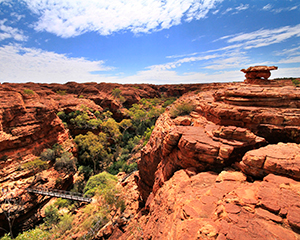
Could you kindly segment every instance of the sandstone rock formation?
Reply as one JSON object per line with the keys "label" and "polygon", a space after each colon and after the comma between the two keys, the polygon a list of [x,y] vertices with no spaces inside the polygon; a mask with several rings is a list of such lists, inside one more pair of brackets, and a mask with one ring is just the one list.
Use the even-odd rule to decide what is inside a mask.
{"label": "sandstone rock formation", "polygon": [[239,165],[242,171],[249,175],[256,177],[263,177],[271,173],[286,176],[299,181],[300,179],[300,145],[293,143],[279,143],[275,145],[271,145],[247,152],[244,156],[242,160]]}
{"label": "sandstone rock formation", "polygon": [[[56,142],[60,142],[71,151],[73,147],[70,135],[56,114],[59,111],[75,111],[83,104],[100,111],[106,107],[118,114],[120,106],[134,103],[143,97],[168,96],[185,94],[173,105],[183,102],[189,102],[195,106],[195,110],[186,116],[170,117],[170,109],[160,116],[149,141],[142,151],[142,156],[138,164],[139,170],[122,183],[126,199],[127,210],[114,216],[109,224],[99,231],[95,239],[280,239],[299,239],[300,223],[299,205],[300,195],[299,175],[300,123],[299,119],[300,93],[298,88],[278,82],[270,85],[252,86],[243,83],[167,86],[105,84],[89,83],[85,84],[69,83],[64,85],[56,84],[0,84],[0,156],[4,161],[0,162],[1,173],[0,177],[2,186],[8,187],[16,194],[23,194],[20,190],[32,184],[48,187],[63,188],[72,183],[72,175],[59,173],[51,169],[41,172],[39,176],[31,172],[17,172],[18,166],[23,163],[31,161],[45,148]],[[25,194],[26,208],[22,221],[30,217],[29,225],[33,224],[32,213],[49,200],[45,197]],[[110,94],[115,87],[121,89],[126,101],[121,103]],[[57,185],[57,177],[62,177],[62,185]],[[24,93],[24,89],[32,90],[33,94]],[[198,90],[197,94],[188,91]]]}
{"label": "sandstone rock formation", "polygon": [[[246,69],[241,69],[241,71],[245,73],[246,80],[244,81],[247,83],[266,83],[266,81],[271,75],[271,70],[276,70],[279,68],[275,66],[253,66],[255,67],[250,67]],[[265,80],[264,82],[262,79],[262,78]]]}
{"label": "sandstone rock formation", "polygon": [[[68,113],[81,109],[83,105],[94,110],[102,111],[107,108],[113,113],[115,118],[119,120],[123,118],[122,109],[122,105],[130,107],[133,103],[137,103],[141,98],[153,98],[155,97],[180,95],[191,90],[202,89],[210,86],[200,84],[196,85],[166,86],[160,86],[143,84],[139,85],[120,85],[122,84],[90,83],[80,84],[72,82],[63,85],[59,84],[40,84],[32,83],[18,84],[8,83],[0,84],[0,179],[1,189],[7,189],[12,196],[24,196],[23,215],[16,221],[21,227],[17,230],[26,229],[31,226],[40,219],[39,209],[49,200],[49,197],[44,197],[27,194],[25,188],[33,184],[48,188],[52,188],[65,189],[72,184],[73,176],[66,173],[59,173],[53,169],[51,163],[49,163],[49,169],[43,171],[21,170],[23,165],[34,161],[45,148],[50,148],[56,143],[61,144],[66,151],[76,151],[74,143],[71,135],[56,114],[60,111]],[[121,102],[112,95],[112,90],[119,87],[123,96],[126,101]],[[4,229],[6,223],[3,214],[0,213],[0,224]],[[0,194],[0,202],[6,196]],[[217,88],[219,84],[214,84],[213,88]]]}
{"label": "sandstone rock formation", "polygon": [[251,182],[245,181],[246,177],[231,170],[224,171],[219,176],[212,172],[203,172],[191,175],[187,169],[175,172],[172,178],[159,189],[149,205],[149,212],[133,219],[131,223],[122,231],[116,230],[110,239],[177,239],[212,239],[223,240],[275,239],[295,240],[299,238],[297,232],[300,226],[300,220],[299,215],[300,209],[298,205],[300,199],[299,190],[299,182],[280,176],[270,174],[261,181]]}
{"label": "sandstone rock formation", "polygon": [[182,101],[193,103],[196,107],[194,111],[188,115],[172,119],[167,111],[158,120],[148,143],[142,150],[142,157],[138,163],[139,174],[135,177],[142,200],[145,205],[127,225],[120,228],[116,227],[112,232],[111,239],[219,239],[299,239],[300,224],[298,203],[300,199],[299,170],[300,127],[298,106],[300,93],[297,88],[290,86],[251,86],[238,83],[234,86],[226,87],[213,91],[204,91],[196,95],[188,94],[182,97],[175,105]]}
{"label": "sandstone rock formation", "polygon": [[[56,114],[59,105],[51,98],[45,97],[41,97],[35,92],[18,91],[18,90],[5,86],[0,88],[0,170],[0,179],[1,189],[0,202],[5,198],[7,193],[11,197],[22,196],[23,200],[22,207],[22,215],[15,223],[23,222],[27,223],[18,229],[32,227],[34,223],[40,220],[39,214],[31,216],[36,209],[41,206],[50,198],[32,196],[26,192],[26,188],[33,184],[38,186],[42,181],[44,187],[55,188],[65,188],[72,184],[72,176],[67,174],[60,174],[52,168],[38,173],[32,169],[27,169],[21,170],[23,165],[32,161],[46,148],[52,147],[54,143],[62,144],[66,150],[74,151],[74,142],[69,138],[69,134]],[[2,211],[0,214],[0,225],[7,229],[5,220]],[[56,178],[61,177],[61,186],[57,186]],[[4,195],[2,189],[7,189]]]}

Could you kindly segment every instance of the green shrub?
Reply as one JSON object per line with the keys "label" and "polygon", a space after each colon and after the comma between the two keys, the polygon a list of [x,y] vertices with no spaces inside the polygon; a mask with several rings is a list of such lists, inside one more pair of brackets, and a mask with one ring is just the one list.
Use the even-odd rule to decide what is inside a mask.
{"label": "green shrub", "polygon": [[62,96],[67,94],[66,91],[67,90],[57,90],[56,93]]}
{"label": "green shrub", "polygon": [[84,98],[84,96],[82,95],[80,95],[79,98]]}
{"label": "green shrub", "polygon": [[68,116],[65,112],[61,111],[57,113],[57,116],[64,122],[66,122],[68,118]]}
{"label": "green shrub", "polygon": [[59,198],[58,198],[54,204],[57,208],[67,208],[70,204],[70,200]]}
{"label": "green shrub", "polygon": [[170,98],[166,100],[163,104],[163,107],[166,107],[172,104],[176,99],[175,97],[171,98]]}
{"label": "green shrub", "polygon": [[33,95],[34,93],[34,91],[30,89],[24,89],[23,92],[28,95]]}
{"label": "green shrub", "polygon": [[[121,172],[129,173],[137,169],[137,163],[135,163],[127,164],[126,160],[120,158],[120,160],[115,162],[108,167],[107,171],[111,174],[115,175]],[[128,157],[130,155],[127,155],[127,159]]]}
{"label": "green shrub", "polygon": [[126,100],[121,94],[121,90],[118,88],[116,88],[112,90],[112,95],[119,100],[120,103],[124,103]]}
{"label": "green shrub", "polygon": [[35,158],[34,160],[27,162],[23,164],[22,164],[21,168],[27,170],[31,170],[40,171],[48,169],[48,167],[49,167],[47,162],[43,161],[39,158]]}
{"label": "green shrub", "polygon": [[112,95],[117,98],[119,98],[121,95],[121,90],[118,88],[114,88],[112,91]]}
{"label": "green shrub", "polygon": [[142,138],[141,136],[135,136],[134,138],[130,138],[127,143],[126,148],[131,152],[134,148],[137,144],[138,145]]}
{"label": "green shrub", "polygon": [[154,125],[150,128],[147,128],[146,132],[144,134],[144,141],[143,145],[145,146],[149,140],[151,136],[152,132],[153,131],[155,126]]}
{"label": "green shrub", "polygon": [[170,114],[171,118],[175,118],[179,116],[182,116],[190,114],[195,108],[195,107],[192,103],[186,102],[182,102],[177,104],[170,109]]}
{"label": "green shrub", "polygon": [[55,159],[55,154],[54,150],[50,149],[45,149],[41,154],[40,156],[41,160],[46,161],[54,161]]}
{"label": "green shrub", "polygon": [[50,227],[54,225],[58,224],[58,223],[60,219],[59,213],[57,207],[54,205],[50,205],[45,208],[45,216],[44,221],[46,225],[46,226]]}
{"label": "green shrub", "polygon": [[1,239],[2,240],[12,240],[9,234],[5,234]]}
{"label": "green shrub", "polygon": [[72,228],[72,223],[74,218],[70,213],[66,213],[64,214],[60,217],[60,221],[58,225],[58,230],[59,230],[61,234]]}
{"label": "green shrub", "polygon": [[135,170],[137,170],[137,163],[133,162],[135,163],[128,164],[130,165],[127,164],[123,165],[123,169],[122,170],[127,173],[130,173],[134,171]]}
{"label": "green shrub", "polygon": [[114,176],[106,172],[101,172],[103,173],[100,173],[91,177],[90,178],[87,183],[84,189],[85,196],[87,196],[91,197],[95,195],[97,191],[101,191],[102,189],[109,188],[113,187],[116,183],[117,182],[117,178]]}
{"label": "green shrub", "polygon": [[93,174],[93,170],[92,168],[88,166],[83,166],[83,165],[78,168],[79,174],[83,174],[85,179],[87,179]]}
{"label": "green shrub", "polygon": [[47,231],[43,230],[37,227],[37,228],[30,230],[29,230],[18,235],[15,239],[16,240],[34,240],[32,239],[39,240],[43,240],[50,239],[50,235],[52,235]]}
{"label": "green shrub", "polygon": [[292,79],[292,83],[297,87],[300,85],[300,81],[297,79]]}
{"label": "green shrub", "polygon": [[68,170],[70,171],[74,171],[76,170],[75,161],[76,163],[76,158],[73,157],[72,153],[68,152],[63,152],[60,158],[56,158],[56,161],[54,165],[54,168],[57,170],[63,169],[63,168]]}

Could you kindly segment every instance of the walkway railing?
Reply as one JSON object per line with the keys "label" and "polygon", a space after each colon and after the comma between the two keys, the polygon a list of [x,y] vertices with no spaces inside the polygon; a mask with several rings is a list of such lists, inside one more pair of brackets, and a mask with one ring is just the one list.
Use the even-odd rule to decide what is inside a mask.
{"label": "walkway railing", "polygon": [[73,200],[77,201],[88,202],[88,203],[92,202],[92,199],[90,198],[85,197],[81,194],[62,190],[53,189],[35,188],[27,188],[27,191],[31,193],[34,193],[49,196],[61,198]]}

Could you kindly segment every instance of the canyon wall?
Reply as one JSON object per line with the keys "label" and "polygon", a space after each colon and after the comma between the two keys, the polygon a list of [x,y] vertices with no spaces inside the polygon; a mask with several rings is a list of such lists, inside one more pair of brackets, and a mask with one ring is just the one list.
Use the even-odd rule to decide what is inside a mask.
{"label": "canyon wall", "polygon": [[124,225],[116,226],[109,239],[227,239],[299,239],[300,223],[300,187],[299,183],[300,171],[299,145],[300,124],[299,119],[300,89],[293,86],[280,86],[275,83],[264,85],[252,85],[238,83],[216,90],[203,91],[197,94],[188,93],[175,102],[174,106],[186,101],[196,107],[188,116],[171,117],[172,107],[158,119],[149,141],[142,151],[142,156],[138,164],[139,172],[135,175],[136,187],[140,193],[140,207]]}
{"label": "canyon wall", "polygon": [[[55,170],[51,162],[46,163],[46,169],[28,169],[23,167],[34,163],[43,151],[48,148],[52,148],[54,144],[60,144],[64,150],[71,152],[76,156],[76,149],[73,138],[78,132],[66,128],[56,113],[62,111],[69,113],[78,110],[82,110],[82,106],[101,112],[108,109],[113,113],[113,117],[118,120],[122,120],[124,116],[122,112],[123,106],[128,107],[137,102],[142,98],[148,98],[178,96],[189,91],[210,87],[207,85],[180,85],[160,86],[143,84],[123,85],[119,84],[93,83],[80,84],[73,82],[65,84],[42,84],[30,83],[20,84],[6,83],[0,84],[0,194],[0,202],[12,197],[22,198],[21,209],[15,224],[15,232],[28,229],[41,220],[40,209],[49,201],[49,197],[38,196],[27,193],[26,188],[31,186],[47,188],[66,189],[73,184],[73,173]],[[8,229],[7,222],[3,213],[0,213],[0,224],[3,228]],[[120,89],[123,100],[116,98],[112,93],[115,88]],[[214,84],[216,88],[220,84]]]}

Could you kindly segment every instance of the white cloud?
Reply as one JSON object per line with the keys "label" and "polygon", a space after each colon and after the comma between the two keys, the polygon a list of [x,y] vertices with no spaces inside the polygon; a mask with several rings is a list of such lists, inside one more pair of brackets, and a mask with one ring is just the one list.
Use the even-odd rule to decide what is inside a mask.
{"label": "white cloud", "polygon": [[300,55],[300,46],[296,47],[287,49],[283,49],[279,52],[276,52],[275,55],[280,56],[286,55],[291,56],[296,55]]}
{"label": "white cloud", "polygon": [[[141,83],[164,84],[187,83],[197,83],[239,81],[243,81],[243,75],[238,71],[222,72],[218,72],[214,74],[208,74],[192,72],[179,75],[176,71],[168,70],[167,67],[151,67],[145,71],[140,71],[133,75],[125,77],[114,75],[105,75],[105,71],[111,70],[113,68],[105,66],[103,61],[89,61],[83,58],[70,58],[65,55],[52,52],[43,51],[39,49],[24,48],[19,45],[7,45],[0,48],[0,73],[0,82],[28,82],[51,83],[65,83],[69,81],[84,82],[105,82],[128,83]],[[200,60],[200,57],[186,58],[179,60],[180,63],[195,61]],[[103,72],[103,74],[93,74],[90,72]],[[203,58],[211,58],[212,56]],[[176,61],[174,64],[178,64]]]}
{"label": "white cloud", "polygon": [[244,54],[239,52],[236,52],[232,53],[226,53],[220,58],[213,61],[214,62],[205,68],[210,69],[217,70],[224,69],[233,69],[235,68],[240,69],[242,68],[249,63],[249,58],[243,55]]}
{"label": "white cloud", "polygon": [[11,13],[11,16],[16,18],[17,20],[18,21],[19,21],[23,18],[25,18],[25,15],[21,15],[15,12]]}
{"label": "white cloud", "polygon": [[231,7],[226,9],[222,14],[224,15],[230,12],[232,13],[230,14],[236,14],[241,11],[247,10],[249,8],[249,4],[240,4],[238,7],[232,8]]}
{"label": "white cloud", "polygon": [[232,11],[234,9],[232,8],[228,8],[221,14],[227,14],[227,13]]}
{"label": "white cloud", "polygon": [[[65,83],[69,81],[84,82],[103,82],[126,83],[141,83],[164,84],[189,83],[229,82],[236,81],[244,81],[244,74],[239,71],[242,66],[237,66],[238,68],[231,71],[220,71],[210,74],[195,72],[185,73],[180,75],[176,71],[165,68],[151,67],[144,71],[140,71],[133,75],[125,77],[114,75],[105,75],[105,71],[111,70],[113,68],[105,66],[103,61],[89,61],[83,58],[70,58],[65,55],[52,52],[43,51],[39,49],[24,48],[19,45],[7,45],[0,48],[0,73],[0,82],[28,82],[51,83]],[[299,77],[300,68],[281,68],[277,71],[272,72],[272,78],[279,77]],[[236,62],[248,60],[246,59],[238,58],[236,52],[236,57],[234,54],[228,55],[227,61],[224,54],[225,59],[213,62],[216,64],[230,65]],[[200,60],[200,57],[193,57],[189,58],[185,58],[178,60],[182,63]],[[95,71],[100,72],[104,74],[90,74]],[[213,58],[214,54],[207,58]]]}
{"label": "white cloud", "polygon": [[95,0],[54,0],[50,1],[46,0],[24,0],[27,4],[30,10],[39,16],[39,21],[34,26],[35,30],[40,31],[45,31],[50,32],[64,38],[73,37],[89,31],[95,31],[102,35],[108,35],[123,30],[135,33],[144,33],[169,28],[172,26],[180,24],[182,20],[189,21],[206,17],[207,13],[223,0],[146,0],[127,1],[117,0],[103,1]]}
{"label": "white cloud", "polygon": [[284,11],[291,11],[296,10],[299,6],[300,5],[296,6],[298,5],[295,6],[282,8],[272,8],[274,7],[270,4],[265,5],[262,9],[262,10],[266,11],[270,11],[274,13],[280,13]]}
{"label": "white cloud", "polygon": [[271,78],[276,78],[293,77],[300,77],[300,67],[290,68],[280,68],[279,66],[278,70],[274,71],[271,72]]}
{"label": "white cloud", "polygon": [[181,58],[185,57],[194,56],[200,54],[198,52],[194,52],[194,53],[185,54],[179,55],[174,55],[168,56],[165,58]]}
{"label": "white cloud", "polygon": [[26,82],[30,81],[49,82],[65,82],[73,80],[76,81],[88,81],[93,78],[94,74],[89,73],[95,71],[105,71],[113,69],[105,66],[103,61],[89,61],[83,58],[69,58],[65,55],[52,52],[43,51],[39,49],[24,48],[18,45],[7,45],[0,48],[0,73],[1,71],[0,80],[2,82]]}
{"label": "white cloud", "polygon": [[[285,59],[279,60],[279,63],[300,63],[300,54],[299,56],[289,57]],[[299,71],[299,75],[300,77],[300,73]],[[299,55],[299,52],[298,53]]]}
{"label": "white cloud", "polygon": [[180,75],[175,71],[166,70],[150,69],[152,70],[141,71],[134,75],[129,77],[123,78],[121,83],[147,83],[160,84],[164,84],[195,83],[202,83],[221,82],[244,81],[243,73],[236,71],[228,71],[218,72],[213,74],[209,74],[194,72],[187,73]]}
{"label": "white cloud", "polygon": [[272,5],[270,4],[266,4],[268,5],[265,5],[262,9],[266,11],[270,10],[271,8],[272,10]]}
{"label": "white cloud", "polygon": [[6,26],[5,23],[8,20],[6,19],[2,19],[4,20],[0,20],[0,41],[2,41],[6,39],[10,39],[11,38],[17,41],[26,41],[27,39],[28,38],[24,35],[23,31],[16,28],[10,27],[11,26]]}
{"label": "white cloud", "polygon": [[157,70],[165,70],[172,69],[176,68],[180,66],[184,63],[188,63],[191,62],[207,60],[217,58],[215,57],[219,57],[219,55],[215,54],[214,55],[210,55],[194,57],[186,57],[173,62],[165,63],[166,64],[155,65],[148,67],[148,69]]}
{"label": "white cloud", "polygon": [[246,10],[249,8],[249,4],[244,4],[246,5],[243,4],[239,4],[241,5],[235,8],[237,11],[241,11]]}
{"label": "white cloud", "polygon": [[272,29],[264,29],[256,31],[249,33],[242,33],[232,37],[230,37],[226,36],[221,39],[228,39],[227,42],[230,43],[241,43],[243,48],[248,49],[261,47],[266,46],[273,44],[282,42],[292,37],[300,37],[300,24],[299,24],[295,26],[285,26],[280,28]]}

